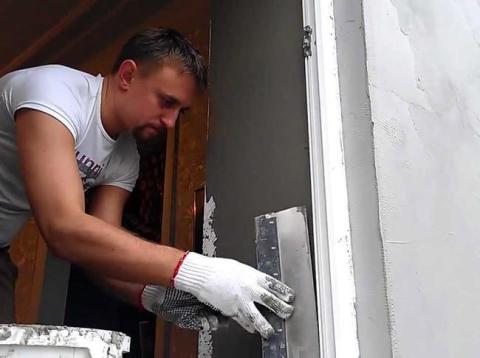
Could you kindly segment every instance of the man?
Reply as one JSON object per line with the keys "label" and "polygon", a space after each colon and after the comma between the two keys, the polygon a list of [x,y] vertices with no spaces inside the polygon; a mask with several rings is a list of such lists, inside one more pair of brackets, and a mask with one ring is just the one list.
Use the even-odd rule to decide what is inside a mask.
{"label": "man", "polygon": [[[44,66],[12,72],[0,78],[0,260],[0,298],[3,306],[0,318],[5,323],[13,320],[13,294],[15,270],[8,256],[8,244],[32,213],[50,249],[57,255],[83,267],[101,277],[103,281],[133,303],[140,297],[145,308],[181,325],[198,328],[198,314],[204,318],[207,306],[235,320],[249,332],[257,331],[266,339],[274,333],[273,328],[257,310],[255,303],[265,305],[282,318],[288,318],[292,312],[293,291],[282,283],[250,267],[229,259],[211,258],[142,240],[120,228],[123,207],[138,175],[138,156],[134,139],[145,142],[174,125],[181,114],[188,110],[195,96],[206,87],[206,71],[202,57],[182,35],[171,29],[150,29],[136,35],[125,44],[110,74],[104,78],[57,65]],[[96,189],[91,205],[85,209],[84,191],[92,187]],[[178,320],[167,312],[171,305],[176,313],[185,307],[186,314]]]}

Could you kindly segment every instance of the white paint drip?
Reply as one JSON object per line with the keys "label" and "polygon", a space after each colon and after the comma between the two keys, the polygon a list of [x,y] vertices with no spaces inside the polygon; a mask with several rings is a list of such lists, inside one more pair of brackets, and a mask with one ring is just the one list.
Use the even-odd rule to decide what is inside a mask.
{"label": "white paint drip", "polygon": [[[212,257],[216,255],[216,247],[215,243],[217,239],[213,226],[213,217],[216,206],[213,197],[210,197],[209,201],[205,203],[204,218],[203,237],[202,252],[204,255]],[[198,347],[198,358],[211,358],[213,355],[213,338],[211,330],[203,330],[199,332]]]}

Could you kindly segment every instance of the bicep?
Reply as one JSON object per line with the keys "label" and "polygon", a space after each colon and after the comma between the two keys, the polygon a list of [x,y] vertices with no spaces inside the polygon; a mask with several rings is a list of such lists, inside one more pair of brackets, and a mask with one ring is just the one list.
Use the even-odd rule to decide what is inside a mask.
{"label": "bicep", "polygon": [[42,231],[48,230],[51,225],[65,218],[70,214],[84,212],[84,197],[83,190],[74,153],[74,141],[72,135],[66,127],[50,115],[39,111],[24,109],[15,113],[18,156],[28,198],[34,215]]}
{"label": "bicep", "polygon": [[88,206],[88,213],[106,222],[119,227],[121,226],[123,210],[130,193],[126,190],[116,186],[110,185],[103,185],[95,188],[92,199]]}

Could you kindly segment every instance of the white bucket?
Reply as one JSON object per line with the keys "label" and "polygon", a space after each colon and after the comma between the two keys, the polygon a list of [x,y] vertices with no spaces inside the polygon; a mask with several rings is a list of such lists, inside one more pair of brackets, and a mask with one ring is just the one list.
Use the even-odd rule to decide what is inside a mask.
{"label": "white bucket", "polygon": [[118,332],[94,329],[59,326],[23,325],[17,325],[13,324],[5,325],[0,325],[0,358],[117,358],[121,358],[125,352],[129,352],[130,342],[130,338],[122,333]]}
{"label": "white bucket", "polygon": [[91,358],[89,350],[85,348],[60,347],[34,346],[7,345],[0,345],[0,358],[70,358]]}

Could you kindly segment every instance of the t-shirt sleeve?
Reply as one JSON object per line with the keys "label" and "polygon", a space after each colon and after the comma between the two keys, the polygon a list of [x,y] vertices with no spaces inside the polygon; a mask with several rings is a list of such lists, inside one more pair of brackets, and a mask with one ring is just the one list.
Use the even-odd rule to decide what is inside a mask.
{"label": "t-shirt sleeve", "polygon": [[99,185],[111,185],[119,187],[131,192],[135,186],[139,171],[139,162],[140,158],[133,138],[120,138],[116,148],[112,154],[112,157],[104,173],[104,176]]}
{"label": "t-shirt sleeve", "polygon": [[15,113],[18,109],[27,108],[37,110],[45,113],[53,117],[63,124],[69,131],[76,142],[81,132],[81,105],[79,99],[79,95],[66,78],[51,71],[40,72],[36,71],[17,79],[12,88],[11,100],[12,112]]}

